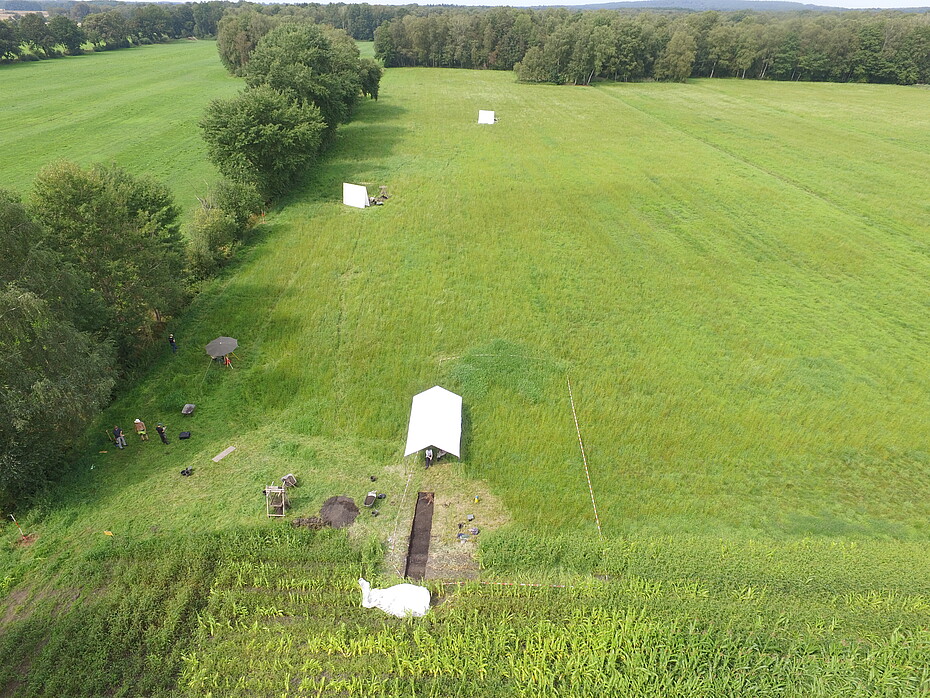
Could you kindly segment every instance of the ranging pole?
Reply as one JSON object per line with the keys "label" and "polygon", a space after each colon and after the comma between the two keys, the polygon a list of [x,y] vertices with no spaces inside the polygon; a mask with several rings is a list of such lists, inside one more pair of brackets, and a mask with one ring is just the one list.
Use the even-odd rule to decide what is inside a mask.
{"label": "ranging pole", "polygon": [[27,538],[22,529],[20,525],[16,520],[13,514],[10,514],[10,517],[16,526],[19,530],[22,539],[24,542]]}
{"label": "ranging pole", "polygon": [[570,380],[567,376],[567,381],[570,400],[575,425],[584,465],[588,485],[597,528],[600,537],[603,538],[597,510],[587,462],[581,434],[574,403]]}

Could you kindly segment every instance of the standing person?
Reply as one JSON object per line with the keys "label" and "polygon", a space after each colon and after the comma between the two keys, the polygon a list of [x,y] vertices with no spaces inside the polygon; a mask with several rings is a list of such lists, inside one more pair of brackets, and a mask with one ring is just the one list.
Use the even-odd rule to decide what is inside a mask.
{"label": "standing person", "polygon": [[126,445],[126,440],[122,430],[121,431],[120,426],[114,425],[113,434],[115,442],[121,451]]}
{"label": "standing person", "polygon": [[425,454],[425,468],[429,468],[433,462],[433,452],[432,448],[427,448]]}
{"label": "standing person", "polygon": [[164,445],[170,444],[166,436],[166,429],[162,423],[158,423],[156,427],[156,431]]}
{"label": "standing person", "polygon": [[139,436],[141,441],[147,441],[148,439],[145,424],[139,419],[135,419],[134,423],[136,432]]}
{"label": "standing person", "polygon": [[168,342],[170,346],[173,353],[177,353],[177,344],[173,333],[169,333],[168,338]]}

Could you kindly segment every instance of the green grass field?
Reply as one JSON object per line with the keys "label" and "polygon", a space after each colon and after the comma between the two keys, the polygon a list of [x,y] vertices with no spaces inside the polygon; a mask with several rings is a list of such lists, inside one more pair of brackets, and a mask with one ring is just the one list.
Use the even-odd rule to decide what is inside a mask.
{"label": "green grass field", "polygon": [[207,41],[181,41],[166,45],[155,45],[46,61],[3,66],[0,72],[6,97],[0,108],[0,150],[3,154],[0,169],[0,186],[25,194],[39,169],[61,158],[86,166],[97,162],[114,163],[136,173],[145,173],[167,184],[184,210],[189,210],[217,178],[217,173],[207,159],[197,123],[210,100],[233,96],[242,86],[240,81],[229,76],[218,60],[214,42]]}
{"label": "green grass field", "polygon": [[[385,75],[379,102],[364,102],[315,175],[262,226],[240,264],[207,287],[172,326],[182,350],[157,358],[135,388],[120,396],[89,435],[68,477],[23,518],[36,543],[19,548],[11,525],[0,558],[0,593],[8,595],[0,641],[8,656],[0,682],[22,695],[90,695],[118,683],[123,695],[541,695],[923,695],[930,690],[928,519],[930,513],[928,221],[924,183],[930,179],[930,91],[906,87],[718,81],[577,88],[519,85],[503,73],[395,68]],[[569,582],[570,588],[433,587],[444,600],[421,625],[393,621],[358,610],[353,581],[362,572],[390,581],[411,515],[407,483],[449,505],[435,530],[435,549],[455,558],[454,521],[474,509],[482,526],[482,578]],[[467,413],[463,462],[424,471],[402,453],[411,395],[436,383],[463,394]],[[364,497],[373,474],[389,497],[378,518],[363,517],[346,537],[281,532],[282,522],[265,519],[261,487],[290,471],[301,477],[293,513],[311,514],[332,494]],[[122,453],[109,448],[102,431],[136,418],[169,424],[172,445],[132,442]],[[201,44],[179,44],[114,55],[167,57],[190,51],[207,64],[201,95],[236,91]],[[388,186],[393,196],[384,207],[360,211],[340,205],[342,181]],[[178,186],[190,171],[210,172],[199,149],[189,165],[138,156],[139,169]],[[604,535],[598,541],[567,391],[571,379]],[[232,371],[211,367],[201,347],[217,335],[235,336],[241,344]],[[177,111],[192,144],[204,99]],[[494,127],[475,124],[479,107],[498,111]],[[74,649],[64,640],[81,627],[93,628]],[[209,458],[230,444],[238,450],[217,465]],[[182,422],[180,406],[197,402],[197,414]],[[41,65],[69,71],[79,59]],[[173,438],[183,427],[195,433],[188,443]],[[67,111],[46,96],[44,112]]]}

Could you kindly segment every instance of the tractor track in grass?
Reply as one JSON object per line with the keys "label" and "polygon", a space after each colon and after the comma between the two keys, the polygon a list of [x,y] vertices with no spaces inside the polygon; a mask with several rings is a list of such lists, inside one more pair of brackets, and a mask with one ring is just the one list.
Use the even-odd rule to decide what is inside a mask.
{"label": "tractor track in grass", "polygon": [[804,193],[843,215],[857,220],[869,227],[879,229],[894,236],[908,236],[907,231],[887,221],[879,221],[861,212],[840,204],[826,195],[782,173],[767,167],[719,144],[658,116],[649,110],[631,103],[620,95],[597,88],[598,93],[611,100],[619,103],[649,119],[654,121],[671,130],[698,142],[727,157]]}
{"label": "tractor track in grass", "polygon": [[348,381],[347,372],[342,368],[340,360],[343,346],[343,328],[346,318],[346,310],[348,293],[347,289],[357,274],[353,263],[355,259],[362,233],[360,225],[355,227],[355,235],[344,266],[338,278],[339,290],[339,303],[335,329],[336,336],[335,349],[333,354],[336,367],[336,374],[334,380],[334,387],[337,395],[344,397],[346,393],[345,387]]}

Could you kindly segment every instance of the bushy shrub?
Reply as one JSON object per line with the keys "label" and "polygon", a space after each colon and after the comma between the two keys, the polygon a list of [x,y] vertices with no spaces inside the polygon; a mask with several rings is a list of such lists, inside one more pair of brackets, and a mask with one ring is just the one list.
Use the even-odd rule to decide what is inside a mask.
{"label": "bushy shrub", "polygon": [[223,211],[227,217],[234,221],[237,228],[236,236],[238,240],[243,240],[248,231],[253,227],[253,217],[262,210],[263,200],[257,189],[250,184],[228,180],[221,180],[213,189],[211,198],[213,206]]}
{"label": "bushy shrub", "polygon": [[196,211],[189,235],[189,260],[192,274],[199,278],[205,278],[214,272],[216,268],[232,256],[236,239],[234,222],[219,209],[205,207]]}
{"label": "bushy shrub", "polygon": [[202,205],[196,212],[189,233],[188,253],[190,270],[196,278],[206,278],[231,259],[254,225],[254,217],[261,210],[262,199],[253,185],[224,179],[216,185],[209,196],[201,201]]}
{"label": "bushy shrub", "polygon": [[226,176],[237,181],[252,184],[268,197],[286,192],[300,173],[313,166],[318,156],[322,135],[326,127],[320,109],[311,103],[302,104],[292,97],[264,85],[243,92],[233,99],[212,101],[200,123],[210,158]]}

